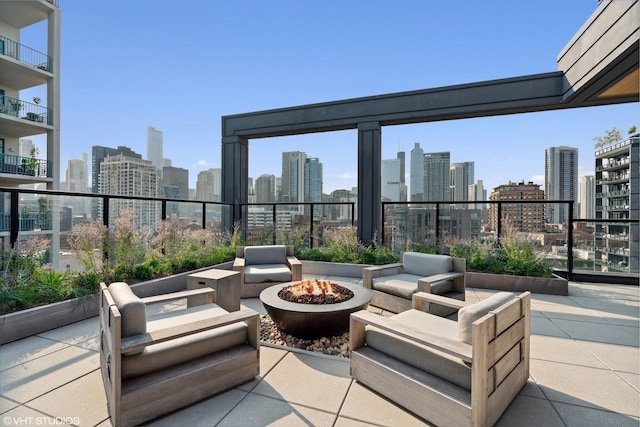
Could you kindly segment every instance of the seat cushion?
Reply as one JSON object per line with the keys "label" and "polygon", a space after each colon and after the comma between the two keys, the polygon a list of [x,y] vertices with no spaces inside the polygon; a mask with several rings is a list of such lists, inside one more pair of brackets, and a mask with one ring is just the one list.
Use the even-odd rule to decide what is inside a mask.
{"label": "seat cushion", "polygon": [[292,271],[284,264],[263,264],[261,265],[249,265],[244,267],[244,283],[282,282],[287,282],[292,280]]}
{"label": "seat cushion", "polygon": [[472,323],[479,319],[491,311],[501,306],[507,302],[515,298],[514,294],[507,292],[499,292],[484,300],[464,307],[458,311],[458,338],[459,340],[468,344],[472,344]]}
{"label": "seat cushion", "polygon": [[[391,333],[372,326],[366,326],[366,344],[372,348],[415,368],[457,385],[467,390],[471,390],[471,368],[459,359],[410,340],[396,336]],[[457,340],[458,327],[456,322],[451,320],[412,309],[393,316],[390,319],[419,331],[448,338],[453,340]]]}
{"label": "seat cushion", "polygon": [[[148,346],[139,354],[122,356],[122,379],[130,379],[170,367],[238,345],[246,343],[247,339],[247,325],[243,322],[238,322],[233,324],[197,333],[172,340]],[[170,326],[174,326],[225,314],[228,312],[213,303],[181,310],[176,310],[151,317],[148,324],[148,331],[152,332]]]}
{"label": "seat cushion", "polygon": [[245,265],[274,264],[286,264],[286,246],[282,245],[275,245],[271,246],[248,246],[244,248]]}
{"label": "seat cushion", "polygon": [[121,336],[124,337],[145,333],[147,321],[146,316],[145,305],[141,299],[135,295],[128,284],[124,282],[115,282],[108,285],[108,290],[112,297],[121,315]]}
{"label": "seat cushion", "polygon": [[441,273],[452,271],[453,267],[453,260],[450,256],[418,253],[414,252],[405,252],[402,259],[403,267],[405,273],[417,275],[421,277],[426,277]]}
{"label": "seat cushion", "polygon": [[420,277],[412,274],[402,273],[404,274],[399,274],[375,278],[372,281],[372,288],[381,292],[411,300],[412,294],[416,292],[418,288],[417,282]]}

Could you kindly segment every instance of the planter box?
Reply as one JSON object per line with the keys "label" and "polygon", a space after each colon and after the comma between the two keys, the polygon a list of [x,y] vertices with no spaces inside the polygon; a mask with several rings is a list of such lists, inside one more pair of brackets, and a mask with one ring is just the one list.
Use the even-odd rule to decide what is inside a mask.
{"label": "planter box", "polygon": [[362,268],[369,267],[372,265],[360,264],[335,263],[329,262],[315,261],[301,260],[302,264],[302,271],[304,274],[334,276],[362,278]]}
{"label": "planter box", "polygon": [[[33,308],[0,316],[0,344],[7,343],[96,316],[99,312],[99,299],[97,294],[91,296],[70,300]],[[233,261],[221,264],[135,284],[130,286],[137,296],[144,297],[185,290],[187,289],[187,276],[194,273],[212,268],[228,270],[232,269]]]}
{"label": "planter box", "polygon": [[537,293],[568,296],[568,281],[561,278],[547,278],[520,276],[501,274],[482,273],[474,272],[466,272],[466,282],[465,286],[468,288],[475,288],[499,290],[515,292],[531,291],[533,293]]}
{"label": "planter box", "polygon": [[50,304],[0,316],[0,344],[3,344],[30,336],[96,316],[98,314],[99,302],[98,294]]}

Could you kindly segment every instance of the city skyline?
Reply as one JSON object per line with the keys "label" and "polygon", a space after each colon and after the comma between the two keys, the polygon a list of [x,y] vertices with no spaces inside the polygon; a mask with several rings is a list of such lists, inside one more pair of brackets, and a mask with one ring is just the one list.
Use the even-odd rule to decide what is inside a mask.
{"label": "city skyline", "polygon": [[[410,90],[439,87],[557,70],[556,57],[597,6],[597,2],[545,1],[531,3],[491,2],[427,3],[415,1],[378,5],[374,8],[346,7],[337,1],[320,4],[280,3],[276,5],[191,2],[178,10],[158,7],[147,1],[131,2],[114,1],[106,12],[98,4],[68,3],[63,10],[62,93],[61,102],[61,167],[93,146],[128,146],[136,152],[145,152],[146,130],[150,125],[163,132],[164,156],[189,172],[189,188],[194,188],[198,172],[220,167],[220,117],[224,115]],[[638,125],[638,107],[636,103],[570,110],[386,127],[382,130],[382,159],[392,158],[401,149],[408,153],[415,142],[420,142],[425,152],[451,151],[451,163],[474,161],[476,179],[482,179],[488,191],[509,181],[544,182],[544,148],[565,145],[579,148],[579,176],[594,174],[594,138],[615,127],[625,132],[631,125]],[[324,192],[355,187],[357,170],[356,130],[249,141],[249,175],[278,174],[280,152],[301,150],[324,160]],[[37,49],[41,40],[29,34],[46,31],[42,24],[24,33],[23,42]],[[24,93],[46,99],[37,87]],[[367,22],[381,22],[378,31],[370,31]],[[33,141],[43,150],[43,139],[37,136]],[[243,31],[237,27],[237,16],[242,16]],[[92,120],[86,120],[90,105]]]}

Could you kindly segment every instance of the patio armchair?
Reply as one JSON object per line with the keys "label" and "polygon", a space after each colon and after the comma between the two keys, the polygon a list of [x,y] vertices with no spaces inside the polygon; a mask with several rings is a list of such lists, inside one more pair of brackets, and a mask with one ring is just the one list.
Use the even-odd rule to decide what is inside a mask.
{"label": "patio armchair", "polygon": [[236,246],[236,257],[233,266],[233,270],[240,272],[241,298],[249,298],[258,297],[264,289],[278,283],[302,280],[302,264],[294,255],[294,247],[290,245],[268,245],[264,246]]}
{"label": "patio armchair", "polygon": [[[350,371],[353,378],[429,422],[439,426],[491,426],[497,421],[528,380],[529,374],[530,332],[530,292],[525,292],[517,296],[507,292],[498,293],[480,302],[470,305],[458,300],[421,292],[413,295],[415,308],[387,318],[364,310],[351,314],[350,329]],[[450,304],[452,308],[459,309],[457,321],[430,314],[419,309],[422,303]]]}
{"label": "patio armchair", "polygon": [[[465,297],[465,273],[466,263],[465,259],[442,255],[427,254],[414,252],[405,252],[402,256],[402,263],[397,263],[363,268],[363,286],[371,290],[373,295],[370,304],[393,313],[399,313],[411,308],[413,294],[417,292],[423,292],[442,295],[464,301]],[[452,314],[455,310],[449,307],[438,304],[431,304],[428,309],[430,313],[445,316]]]}
{"label": "patio armchair", "polygon": [[[109,285],[100,284],[100,365],[111,421],[114,426],[136,425],[194,403],[254,379],[259,373],[259,314],[251,309],[230,312],[212,303],[214,292],[210,287],[144,298],[137,297],[126,282],[117,282]],[[207,303],[193,307],[172,310],[154,315],[147,315],[147,304],[162,303],[194,296],[205,297]]]}

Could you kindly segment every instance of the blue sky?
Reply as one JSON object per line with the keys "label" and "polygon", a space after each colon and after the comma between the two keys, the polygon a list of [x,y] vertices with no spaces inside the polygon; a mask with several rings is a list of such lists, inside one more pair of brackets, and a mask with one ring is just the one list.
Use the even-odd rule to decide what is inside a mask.
{"label": "blue sky", "polygon": [[[164,156],[172,160],[173,166],[189,169],[192,189],[199,171],[220,166],[221,116],[275,108],[395,92],[430,88],[557,71],[556,56],[597,7],[597,0],[405,1],[259,1],[189,0],[174,2],[112,0],[105,2],[62,0],[61,177],[65,176],[67,160],[79,158],[81,152],[91,153],[91,145],[128,146],[146,157],[146,129],[150,125],[164,132]],[[450,151],[452,162],[475,161],[475,180],[482,179],[489,192],[497,185],[522,180],[543,183],[545,147],[565,145],[579,148],[579,175],[594,173],[593,138],[616,126],[625,134],[630,125],[640,125],[638,103],[612,106],[382,128],[383,159],[392,158],[403,148],[408,154],[417,141],[425,152]],[[355,186],[357,170],[356,130],[249,141],[250,177],[281,173],[281,151],[301,150],[324,163],[324,192]],[[29,44],[45,28],[37,25],[23,36],[23,43]]]}

